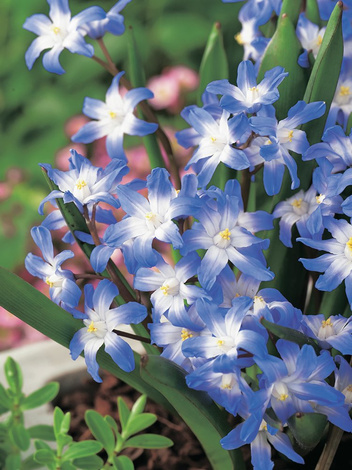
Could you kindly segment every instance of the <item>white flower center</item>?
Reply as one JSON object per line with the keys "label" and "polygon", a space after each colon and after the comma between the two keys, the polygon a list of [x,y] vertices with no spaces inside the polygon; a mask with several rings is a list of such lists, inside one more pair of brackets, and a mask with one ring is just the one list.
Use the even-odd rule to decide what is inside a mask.
{"label": "white flower center", "polygon": [[352,384],[349,384],[342,392],[345,396],[345,403],[350,404],[352,404]]}
{"label": "white flower center", "polygon": [[163,293],[165,296],[170,295],[174,296],[179,294],[179,291],[180,283],[177,278],[173,277],[175,278],[170,278],[164,281],[163,285],[159,288]]}
{"label": "white flower center", "polygon": [[234,374],[228,373],[229,374],[224,374],[222,375],[220,388],[223,389],[232,390],[236,383],[236,380]]}
{"label": "white flower center", "polygon": [[227,227],[225,230],[221,231],[213,237],[213,241],[215,245],[219,248],[226,249],[231,243],[231,233],[230,231]]}
{"label": "white flower center", "polygon": [[53,274],[49,276],[48,276],[45,281],[49,286],[51,288],[55,287],[56,288],[61,288],[62,286],[63,280],[66,279],[62,276],[58,276],[57,274]]}
{"label": "white flower center", "polygon": [[317,335],[319,339],[324,340],[327,338],[332,336],[335,335],[335,330],[333,324],[333,323],[329,317],[327,320],[323,320],[321,323],[321,325]]}
{"label": "white flower center", "polygon": [[104,338],[107,332],[107,327],[105,322],[103,321],[93,321],[89,319],[84,319],[83,322],[87,328],[87,332],[88,332],[95,336],[99,338]]}
{"label": "white flower center", "polygon": [[161,217],[157,214],[153,212],[147,212],[145,215],[145,216],[147,223],[147,227],[148,229],[153,231],[159,227],[163,222]]}
{"label": "white flower center", "polygon": [[346,257],[349,261],[352,261],[352,237],[350,237],[346,244],[345,248],[344,253]]}
{"label": "white flower center", "polygon": [[300,216],[304,215],[308,213],[309,205],[306,201],[303,200],[303,198],[295,198],[291,203],[291,204],[293,208],[293,212]]}
{"label": "white flower center", "polygon": [[272,395],[277,399],[280,401],[285,401],[289,396],[289,391],[287,385],[283,382],[278,382],[276,383],[275,383],[272,391]]}

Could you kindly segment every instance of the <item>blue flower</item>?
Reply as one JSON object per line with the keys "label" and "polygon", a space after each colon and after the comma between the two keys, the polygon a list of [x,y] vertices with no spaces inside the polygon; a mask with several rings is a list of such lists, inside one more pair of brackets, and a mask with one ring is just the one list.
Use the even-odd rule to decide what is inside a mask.
{"label": "blue flower", "polygon": [[305,268],[312,271],[323,272],[324,274],[320,275],[315,285],[317,289],[330,292],[340,285],[345,280],[346,291],[347,299],[352,307],[352,225],[345,220],[336,220],[332,218],[328,218],[325,222],[325,226],[331,233],[333,238],[325,240],[313,240],[305,238],[298,238],[297,240],[315,249],[329,252],[329,254],[324,254],[314,259],[309,259],[301,258],[300,260],[303,264]]}
{"label": "blue flower", "polygon": [[134,288],[141,291],[154,291],[150,298],[154,308],[154,318],[158,322],[163,314],[176,326],[190,326],[190,322],[185,302],[186,300],[188,306],[192,305],[198,298],[206,296],[204,290],[196,286],[186,284],[187,280],[196,274],[201,259],[197,253],[194,253],[182,259],[173,267],[166,263],[161,256],[154,269],[146,268],[140,268],[136,273],[134,281]]}
{"label": "blue flower", "polygon": [[[241,170],[249,167],[249,162],[244,152],[233,146],[240,142],[244,143],[249,135],[249,129],[248,120],[244,114],[237,115],[229,119],[230,115],[227,111],[223,111],[222,115],[219,121],[215,120],[211,114],[204,109],[194,106],[190,106],[186,114],[181,114],[188,123],[193,127],[196,138],[194,143],[199,146],[188,163],[185,168],[186,169],[200,161],[203,165],[198,173],[198,181],[201,187],[205,187],[211,179],[219,163],[222,162],[227,166],[237,170]],[[186,134],[187,139],[183,139],[184,130],[176,133],[176,135],[179,144],[187,148],[189,147],[189,133]]]}
{"label": "blue flower", "polygon": [[84,38],[80,31],[80,27],[86,23],[105,18],[106,14],[100,7],[93,6],[84,10],[72,18],[68,4],[68,0],[47,0],[50,7],[49,18],[42,14],[36,14],[26,19],[23,28],[28,30],[38,35],[26,52],[25,57],[27,67],[31,69],[35,61],[43,50],[48,49],[52,49],[43,55],[43,65],[46,70],[53,73],[60,74],[66,73],[59,61],[59,54],[66,48],[71,52],[90,57],[94,56],[94,49],[92,45],[85,43]]}
{"label": "blue flower", "polygon": [[326,27],[321,28],[307,19],[302,12],[297,23],[296,33],[298,38],[301,43],[302,47],[304,48],[304,52],[299,56],[298,61],[299,65],[303,67],[309,67],[308,53],[311,51],[315,59],[317,57],[320,47],[322,43],[323,37],[325,33]]}
{"label": "blue flower", "polygon": [[175,213],[173,201],[177,201],[177,194],[169,179],[169,174],[165,169],[157,168],[147,177],[148,199],[127,186],[119,185],[117,191],[121,206],[127,215],[124,219],[117,223],[108,227],[103,237],[104,243],[93,250],[91,261],[93,268],[98,272],[102,272],[109,258],[116,248],[122,248],[126,242],[132,243],[126,253],[135,260],[125,259],[127,266],[132,265],[140,267],[154,267],[158,259],[152,246],[154,238],[167,243],[171,243],[177,249],[184,245],[177,226],[172,219],[180,214],[178,210],[184,211],[183,206],[177,207]]}
{"label": "blue flower", "polygon": [[[285,168],[287,166],[292,180],[291,189],[296,189],[299,185],[300,181],[297,175],[297,165],[293,157],[289,154],[289,150],[302,154],[308,149],[309,145],[305,132],[296,128],[302,124],[308,122],[321,116],[325,111],[326,106],[324,102],[315,102],[307,104],[303,101],[298,101],[288,112],[288,117],[278,122],[272,115],[272,110],[268,107],[260,114],[249,119],[252,129],[258,134],[269,138],[258,141],[261,160],[254,154],[255,159],[251,166],[264,162],[264,186],[267,194],[271,196],[279,193],[281,186]],[[250,147],[247,153],[250,160],[251,151]]]}
{"label": "blue flower", "polygon": [[73,142],[90,143],[107,135],[106,144],[107,153],[112,158],[127,160],[123,148],[123,134],[142,136],[155,132],[157,128],[157,124],[143,121],[135,117],[134,113],[134,109],[140,101],[152,98],[154,96],[152,92],[145,88],[137,88],[130,90],[122,97],[119,91],[119,81],[125,72],[121,72],[113,78],[112,83],[107,92],[105,102],[88,97],[84,99],[83,113],[95,120],[86,124],[75,134],[71,138]]}
{"label": "blue flower", "polygon": [[239,64],[238,68],[237,79],[238,87],[231,84],[225,79],[212,82],[205,89],[211,93],[223,95],[220,102],[221,106],[230,113],[236,114],[241,112],[256,113],[262,106],[271,104],[278,100],[279,94],[277,87],[287,75],[282,67],[278,66],[266,72],[262,81],[258,85],[254,66],[251,61],[244,61]]}
{"label": "blue flower", "polygon": [[73,361],[84,351],[85,359],[88,371],[96,382],[101,382],[102,380],[98,374],[99,366],[96,359],[96,354],[103,344],[105,345],[105,352],[111,356],[114,361],[120,368],[126,372],[130,372],[134,369],[135,365],[133,352],[130,346],[119,336],[112,331],[118,329],[121,324],[127,325],[139,323],[145,319],[147,315],[147,310],[144,306],[136,302],[129,302],[116,308],[110,309],[110,306],[114,298],[119,295],[118,288],[108,280],[99,281],[99,283],[95,290],[91,285],[85,285],[85,311],[86,317],[83,321],[84,327],[77,331],[70,342],[70,351]]}
{"label": "blue flower", "polygon": [[26,256],[25,265],[28,272],[34,276],[41,278],[50,288],[50,296],[53,301],[58,304],[64,304],[63,306],[77,307],[82,292],[75,282],[74,277],[71,271],[62,269],[61,264],[68,259],[73,257],[74,253],[69,250],[63,251],[54,257],[53,247],[51,235],[48,229],[42,226],[32,228],[31,234],[35,243],[42,252],[44,260],[37,256],[30,253]]}
{"label": "blue flower", "polygon": [[119,0],[109,11],[106,15],[106,18],[105,18],[84,24],[80,29],[85,33],[92,39],[98,39],[104,36],[106,32],[108,32],[114,35],[122,35],[125,30],[124,22],[124,18],[119,12],[132,0]]}
{"label": "blue flower", "polygon": [[202,260],[198,272],[198,277],[201,284],[206,290],[211,289],[215,282],[217,276],[225,267],[229,260],[242,272],[252,276],[259,280],[270,280],[275,276],[266,266],[260,249],[268,247],[268,240],[262,240],[238,225],[237,221],[240,201],[237,197],[226,194],[224,198],[220,200],[216,209],[205,203],[203,207],[198,213],[197,218],[199,222],[194,223],[191,230],[187,230],[183,235],[184,244],[180,252],[184,256],[193,251],[200,249],[206,249],[207,251]]}
{"label": "blue flower", "polygon": [[41,203],[39,207],[39,213],[43,215],[43,207],[46,202],[61,198],[65,203],[74,202],[82,213],[84,204],[91,210],[93,204],[100,202],[104,202],[116,208],[120,206],[119,202],[114,196],[118,184],[122,178],[129,170],[127,166],[122,162],[118,160],[113,161],[103,170],[102,168],[93,166],[88,159],[79,154],[75,150],[71,150],[71,154],[69,171],[65,172],[51,168],[51,165],[45,164],[40,165],[48,172],[49,178],[60,188],[51,192]]}

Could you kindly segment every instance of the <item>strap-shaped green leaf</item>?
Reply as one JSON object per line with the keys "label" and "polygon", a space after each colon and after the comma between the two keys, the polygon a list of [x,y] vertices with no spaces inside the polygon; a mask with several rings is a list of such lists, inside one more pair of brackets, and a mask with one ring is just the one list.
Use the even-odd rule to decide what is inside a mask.
{"label": "strap-shaped green leaf", "polygon": [[305,88],[307,81],[307,71],[298,65],[297,61],[302,49],[301,45],[296,35],[295,28],[293,23],[289,16],[283,15],[279,20],[277,29],[267,47],[262,60],[258,75],[258,82],[264,77],[264,73],[274,67],[279,66],[283,67],[289,74],[279,86],[280,98],[274,105],[276,109],[276,115],[279,121],[283,119],[287,116],[288,110],[299,100],[303,98]]}
{"label": "strap-shaped green leaf", "polygon": [[227,413],[221,411],[210,399],[206,393],[193,390],[188,387],[185,380],[185,371],[180,367],[168,360],[160,356],[143,356],[142,361],[141,375],[148,383],[153,384],[156,389],[166,397],[182,418],[196,436],[203,447],[206,454],[214,470],[240,470],[244,469],[244,464],[240,451],[227,451],[222,448],[219,441],[223,437],[231,430],[227,422]]}
{"label": "strap-shaped green leaf", "polygon": [[[323,39],[310,76],[304,96],[304,101],[308,103],[315,101],[325,101],[326,105],[326,111],[324,115],[318,119],[303,125],[302,128],[307,134],[308,140],[312,144],[320,141],[324,128],[326,120],[335,92],[340,72],[343,55],[342,16],[343,3],[338,1],[329,19]],[[301,180],[302,186],[306,187],[305,181]]]}

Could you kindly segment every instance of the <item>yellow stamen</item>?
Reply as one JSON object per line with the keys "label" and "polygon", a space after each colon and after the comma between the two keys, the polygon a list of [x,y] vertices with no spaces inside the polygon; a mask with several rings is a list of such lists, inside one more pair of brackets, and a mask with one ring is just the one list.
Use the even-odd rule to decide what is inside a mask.
{"label": "yellow stamen", "polygon": [[350,87],[348,86],[342,86],[344,85],[340,86],[339,95],[344,96],[349,96],[350,94]]}
{"label": "yellow stamen", "polygon": [[249,91],[253,92],[257,92],[258,91],[258,87],[254,86],[254,87],[249,88]]}
{"label": "yellow stamen", "polygon": [[299,208],[300,208],[302,204],[302,200],[304,199],[300,198],[299,199],[295,199],[292,203],[292,206]]}
{"label": "yellow stamen", "polygon": [[322,328],[329,327],[327,326],[332,326],[332,322],[330,318],[326,319],[328,320],[323,320],[321,323]]}
{"label": "yellow stamen", "polygon": [[213,143],[215,143],[217,139],[215,137],[211,137],[212,144]]}
{"label": "yellow stamen", "polygon": [[271,145],[272,143],[272,142],[269,138],[265,143],[265,145]]}
{"label": "yellow stamen", "polygon": [[231,384],[225,384],[221,385],[221,388],[224,389],[232,390],[233,386],[232,388]]}
{"label": "yellow stamen", "polygon": [[234,36],[234,37],[237,42],[239,45],[243,45],[244,43],[242,36],[242,35],[243,34],[239,33]]}
{"label": "yellow stamen", "polygon": [[224,343],[224,340],[218,340],[217,342],[217,346],[221,347]]}
{"label": "yellow stamen", "polygon": [[116,113],[112,111],[110,111],[109,114],[110,118],[112,119],[116,118]]}
{"label": "yellow stamen", "polygon": [[262,296],[254,296],[254,301],[257,301],[264,302],[264,300]]}
{"label": "yellow stamen", "polygon": [[323,37],[320,35],[318,35],[317,40],[317,44],[319,47],[322,43]]}
{"label": "yellow stamen", "polygon": [[152,220],[155,215],[153,212],[149,212],[145,214],[145,218],[148,220]]}
{"label": "yellow stamen", "polygon": [[168,295],[169,285],[164,285],[166,286],[161,286],[160,289],[166,297]]}
{"label": "yellow stamen", "polygon": [[79,179],[76,184],[77,189],[81,190],[82,189],[86,186],[87,186],[87,184],[83,179]]}
{"label": "yellow stamen", "polygon": [[184,341],[189,338],[192,338],[193,336],[193,334],[186,329],[182,329],[181,332],[181,337],[182,341]]}
{"label": "yellow stamen", "polygon": [[97,330],[98,329],[94,326],[94,322],[92,320],[89,326],[87,331],[90,333],[96,332]]}
{"label": "yellow stamen", "polygon": [[45,282],[47,283],[45,284],[48,284],[51,289],[54,285],[55,284],[48,279],[50,278],[47,278]]}
{"label": "yellow stamen", "polygon": [[292,142],[293,136],[293,132],[294,132],[293,130],[289,131],[288,136],[289,143],[290,142]]}
{"label": "yellow stamen", "polygon": [[319,204],[321,204],[323,201],[325,197],[325,196],[321,194],[318,196],[316,196],[316,202]]}
{"label": "yellow stamen", "polygon": [[349,239],[349,240],[346,244],[346,245],[352,253],[352,237],[350,238]]}
{"label": "yellow stamen", "polygon": [[60,33],[60,28],[56,26],[54,26],[53,25],[52,30],[56,35]]}
{"label": "yellow stamen", "polygon": [[288,398],[288,394],[283,393],[283,394],[280,395],[279,399],[280,401],[284,401]]}
{"label": "yellow stamen", "polygon": [[225,230],[220,232],[219,235],[225,240],[230,240],[231,233],[227,227]]}
{"label": "yellow stamen", "polygon": [[350,392],[352,392],[352,384],[349,384],[345,389],[345,391]]}

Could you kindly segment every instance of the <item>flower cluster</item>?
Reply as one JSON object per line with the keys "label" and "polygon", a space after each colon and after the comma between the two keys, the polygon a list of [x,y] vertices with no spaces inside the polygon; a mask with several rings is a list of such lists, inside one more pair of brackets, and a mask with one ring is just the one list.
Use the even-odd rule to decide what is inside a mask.
{"label": "flower cluster", "polygon": [[[45,202],[75,204],[87,231],[70,227],[77,243],[89,245],[90,262],[98,284],[87,284],[84,289],[84,313],[78,308],[81,292],[76,281],[79,277],[60,265],[74,255],[68,249],[54,257],[50,231],[64,223],[57,210],[51,213],[41,226],[32,229],[32,235],[45,260],[31,253],[26,258],[26,269],[49,284],[51,298],[83,323],[72,339],[70,349],[73,360],[84,351],[89,373],[100,382],[96,354],[102,346],[122,370],[129,372],[135,368],[132,348],[119,335],[119,324],[139,324],[147,336],[147,321],[152,343],[162,349],[161,355],[184,369],[188,387],[205,392],[229,413],[243,420],[220,442],[224,449],[234,449],[246,444],[251,444],[253,465],[257,469],[272,468],[270,444],[295,462],[304,463],[303,458],[294,449],[286,431],[297,414],[320,414],[333,424],[348,432],[352,432],[352,422],[350,418],[352,369],[343,356],[352,354],[351,318],[352,300],[352,185],[351,136],[345,134],[347,113],[351,112],[342,98],[335,97],[321,142],[310,145],[309,134],[302,126],[327,114],[327,104],[322,101],[305,102],[301,99],[287,109],[287,116],[279,120],[276,115],[276,106],[288,73],[281,65],[268,69],[262,79],[258,79],[258,67],[267,41],[258,28],[281,9],[281,0],[248,0],[241,9],[242,30],[236,40],[244,46],[244,60],[238,65],[236,86],[225,79],[209,82],[203,95],[203,106],[189,105],[180,114],[190,127],[175,134],[179,144],[195,150],[186,167],[193,172],[183,177],[179,188],[174,168],[153,168],[145,182],[135,179],[125,185],[123,178],[129,170],[123,147],[123,135],[152,136],[159,124],[140,120],[134,114],[135,107],[154,95],[146,88],[129,89],[123,96],[118,89],[125,72],[117,72],[106,94],[106,102],[85,97],[83,113],[93,120],[82,127],[71,139],[75,142],[89,143],[106,136],[106,148],[111,161],[105,168],[96,167],[85,157],[72,150],[69,171],[63,172],[41,164],[55,188],[40,204],[40,214]],[[51,21],[41,15],[33,15],[23,26],[40,35],[27,52],[26,58],[29,69],[43,48],[54,48],[43,56],[44,68],[55,73],[63,73],[57,57],[64,47],[74,52],[92,57],[92,47],[84,42],[84,34],[97,39],[107,31],[117,35],[123,32],[119,11],[129,2],[121,0],[108,14],[93,6],[72,19],[66,1],[49,0]],[[333,291],[345,280],[348,313],[306,315],[314,302],[304,288],[305,302],[296,297],[297,305],[277,288],[279,275],[270,267],[273,253],[293,247],[301,252],[302,277],[310,275],[302,269],[321,273],[315,284],[317,291]],[[316,58],[325,31],[311,24],[302,12],[297,25],[297,37],[305,51],[299,59],[300,66],[309,67],[311,52]],[[130,286],[110,259],[119,249],[134,285]],[[272,209],[259,210],[255,203],[255,191],[260,191],[260,183]],[[298,168],[305,165],[311,177],[308,188],[301,184]],[[348,85],[340,85],[340,94],[349,94]],[[313,249],[327,253],[312,259]],[[322,15],[329,2],[320,1]],[[279,219],[278,230],[274,229],[274,219]],[[345,26],[344,34],[347,38],[351,31]],[[308,165],[313,159],[316,163],[314,169]],[[220,172],[227,177],[221,183]]]}

